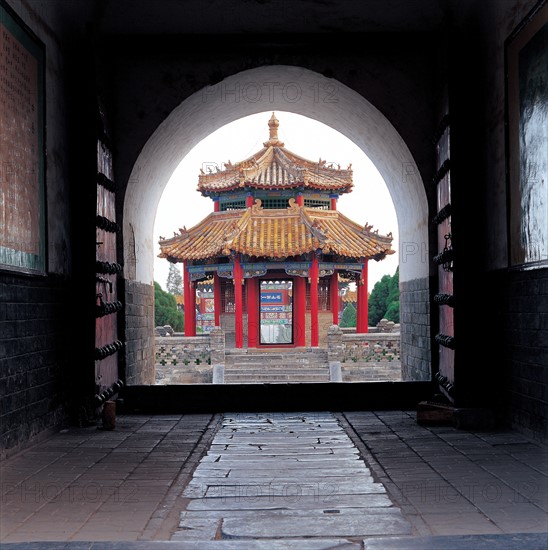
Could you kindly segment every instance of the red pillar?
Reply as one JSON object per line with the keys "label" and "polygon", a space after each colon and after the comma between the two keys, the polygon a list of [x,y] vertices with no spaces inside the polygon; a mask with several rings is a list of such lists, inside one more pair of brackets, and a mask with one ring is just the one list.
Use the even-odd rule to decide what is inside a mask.
{"label": "red pillar", "polygon": [[293,293],[295,318],[293,323],[294,329],[295,345],[301,347],[306,347],[306,280],[302,277],[296,277],[294,280],[294,291]]}
{"label": "red pillar", "polygon": [[214,284],[213,282],[214,288],[213,287],[214,295],[214,322],[215,326],[220,326],[221,301],[221,290],[220,279],[217,273],[215,271],[214,276]]}
{"label": "red pillar", "polygon": [[250,193],[249,192],[246,196],[246,208],[253,206],[254,202],[254,198],[252,194]]}
{"label": "red pillar", "polygon": [[247,302],[248,324],[248,348],[256,348],[258,344],[259,322],[259,310],[258,287],[258,279],[254,278],[250,278],[246,280],[247,292]]}
{"label": "red pillar", "polygon": [[235,348],[243,348],[243,304],[242,283],[243,283],[242,270],[239,257],[238,254],[234,260],[233,269],[234,292],[235,300]]}
{"label": "red pillar", "polygon": [[337,210],[337,203],[338,195],[330,195],[331,209],[332,210]]}
{"label": "red pillar", "polygon": [[358,283],[357,323],[356,332],[359,333],[368,333],[368,261],[365,260],[360,279]]}
{"label": "red pillar", "polygon": [[191,333],[189,336],[196,336],[196,283],[190,280],[190,309],[191,317],[190,321]]}
{"label": "red pillar", "polygon": [[296,204],[300,206],[304,206],[304,198],[302,193],[298,193],[296,196]]}
{"label": "red pillar", "polygon": [[190,279],[190,275],[186,261],[183,267],[184,295],[184,330],[185,336],[196,336],[196,320],[195,309],[196,301],[194,285]]}
{"label": "red pillar", "polygon": [[214,212],[219,212],[220,210],[220,202],[218,198],[214,198],[213,200],[214,204]]}
{"label": "red pillar", "polygon": [[357,283],[357,292],[356,315],[356,333],[363,333],[362,312],[363,306],[362,301],[362,297],[361,278]]}
{"label": "red pillar", "polygon": [[311,347],[318,347],[319,343],[319,334],[318,311],[318,288],[319,268],[317,256],[313,252],[312,264],[309,272],[310,278],[310,292],[311,314]]}
{"label": "red pillar", "polygon": [[338,283],[338,275],[336,269],[331,277],[330,284],[330,297],[331,307],[333,319],[333,324],[338,326],[339,322],[339,306]]}

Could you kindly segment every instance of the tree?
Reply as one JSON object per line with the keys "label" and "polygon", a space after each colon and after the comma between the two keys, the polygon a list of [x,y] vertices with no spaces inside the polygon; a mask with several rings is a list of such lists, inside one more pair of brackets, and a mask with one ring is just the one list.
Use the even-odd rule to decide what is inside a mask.
{"label": "tree", "polygon": [[399,313],[400,309],[399,296],[399,266],[395,273],[392,277],[389,284],[389,291],[387,301],[387,308],[385,313],[384,318],[395,323],[399,323],[400,319]]}
{"label": "tree", "polygon": [[347,303],[343,311],[340,323],[340,327],[356,327],[357,315],[356,309],[352,303]]}
{"label": "tree", "polygon": [[184,329],[184,313],[178,310],[174,295],[163,290],[158,282],[154,281],[155,299],[155,326],[160,326],[169,325],[176,331],[181,333]]}
{"label": "tree", "polygon": [[173,295],[183,295],[183,279],[179,269],[174,263],[169,263],[169,271],[166,285],[167,291]]}
{"label": "tree", "polygon": [[369,297],[368,305],[369,309],[369,321],[368,319],[369,326],[376,326],[380,320],[384,317],[387,309],[387,302],[390,290],[389,288],[391,279],[391,275],[384,275],[374,286]]}
{"label": "tree", "polygon": [[399,322],[399,266],[394,275],[384,275],[374,286],[369,298],[368,304],[369,308],[369,326],[376,326],[381,319],[385,318],[394,322]]}

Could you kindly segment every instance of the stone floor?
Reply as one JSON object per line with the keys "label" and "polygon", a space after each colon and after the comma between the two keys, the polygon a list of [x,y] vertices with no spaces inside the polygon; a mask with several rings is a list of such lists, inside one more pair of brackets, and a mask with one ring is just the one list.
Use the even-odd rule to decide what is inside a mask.
{"label": "stone floor", "polygon": [[465,432],[448,426],[426,427],[417,425],[414,411],[379,411],[373,412],[303,413],[148,416],[119,416],[114,431],[103,431],[94,426],[64,430],[0,463],[1,499],[0,541],[3,549],[158,548],[209,549],[283,548],[446,549],[544,549],[548,547],[548,448],[512,431]]}

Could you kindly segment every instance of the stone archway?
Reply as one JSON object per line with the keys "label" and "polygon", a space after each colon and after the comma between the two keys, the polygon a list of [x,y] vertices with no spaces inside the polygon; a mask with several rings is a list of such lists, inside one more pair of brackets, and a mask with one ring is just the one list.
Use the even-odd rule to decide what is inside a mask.
{"label": "stone archway", "polygon": [[[399,234],[402,334],[409,336],[409,342],[402,338],[402,361],[404,379],[425,380],[430,378],[430,367],[428,338],[424,337],[422,347],[417,346],[417,338],[430,332],[424,329],[428,318],[425,298],[428,294],[428,206],[423,183],[413,158],[406,144],[387,118],[362,96],[339,82],[303,68],[290,66],[265,66],[238,73],[189,97],[176,108],[157,129],[144,146],[133,168],[128,184],[123,214],[126,303],[144,306],[143,314],[152,316],[146,307],[151,308],[150,294],[153,283],[153,261],[155,248],[152,239],[156,211],[163,192],[173,172],[189,151],[205,137],[222,126],[245,116],[268,110],[291,111],[319,121],[337,130],[356,144],[372,161],[385,181],[393,201],[398,221]],[[151,379],[153,356],[151,323],[133,318],[126,311],[126,325],[130,350],[127,359],[127,383],[154,383]],[[416,311],[416,301],[424,302],[424,315]]]}

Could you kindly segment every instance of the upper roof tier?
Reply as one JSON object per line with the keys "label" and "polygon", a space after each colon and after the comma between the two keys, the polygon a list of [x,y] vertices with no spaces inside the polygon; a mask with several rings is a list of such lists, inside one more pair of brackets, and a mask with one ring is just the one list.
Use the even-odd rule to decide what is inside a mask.
{"label": "upper roof tier", "polygon": [[346,169],[341,169],[339,165],[335,166],[322,159],[316,162],[305,159],[284,148],[284,143],[279,140],[278,133],[279,122],[274,113],[268,122],[269,130],[269,138],[262,149],[247,159],[234,164],[230,162],[225,163],[225,169],[209,173],[202,172],[199,177],[198,190],[204,195],[216,194],[222,192],[245,188],[266,189],[270,190],[281,189],[298,188],[329,191],[335,193],[345,193],[350,192],[353,185],[351,165]]}

